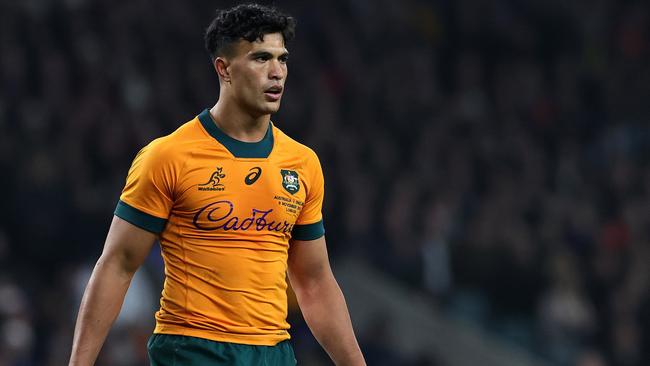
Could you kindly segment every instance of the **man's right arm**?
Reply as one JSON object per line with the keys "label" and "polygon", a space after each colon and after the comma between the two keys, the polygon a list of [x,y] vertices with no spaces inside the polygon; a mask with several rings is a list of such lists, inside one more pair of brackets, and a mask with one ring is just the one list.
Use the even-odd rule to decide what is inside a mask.
{"label": "man's right arm", "polygon": [[120,311],[125,296],[133,276],[148,255],[157,235],[133,225],[126,221],[114,216],[106,240],[103,252],[96,264],[82,299],[75,329],[71,356],[69,366],[88,366],[94,364],[110,328]]}

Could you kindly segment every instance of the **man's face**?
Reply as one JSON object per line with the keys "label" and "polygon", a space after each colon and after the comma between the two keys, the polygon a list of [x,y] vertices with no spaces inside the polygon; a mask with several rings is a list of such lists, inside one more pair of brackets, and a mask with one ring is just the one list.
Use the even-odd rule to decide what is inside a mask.
{"label": "man's face", "polygon": [[251,42],[244,40],[237,43],[232,57],[228,57],[228,65],[230,80],[229,84],[230,92],[236,103],[253,115],[258,116],[275,113],[279,109],[285,81],[287,76],[287,66],[288,52],[285,47],[283,36],[279,33],[265,34],[262,41],[258,40]]}

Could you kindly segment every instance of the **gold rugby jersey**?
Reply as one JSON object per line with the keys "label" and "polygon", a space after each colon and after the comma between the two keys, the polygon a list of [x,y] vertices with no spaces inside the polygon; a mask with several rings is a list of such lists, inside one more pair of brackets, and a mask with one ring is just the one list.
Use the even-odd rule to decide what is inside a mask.
{"label": "gold rugby jersey", "polygon": [[271,123],[264,138],[258,143],[245,143],[229,137],[216,126],[207,109],[169,135],[155,140],[141,150],[132,163],[115,215],[143,229],[159,234],[166,275],[154,332],[198,337],[218,341],[257,345],[273,345],[288,338],[286,276],[289,239],[312,240],[324,235],[321,210],[324,191],[323,175],[317,156],[312,150],[288,137]]}

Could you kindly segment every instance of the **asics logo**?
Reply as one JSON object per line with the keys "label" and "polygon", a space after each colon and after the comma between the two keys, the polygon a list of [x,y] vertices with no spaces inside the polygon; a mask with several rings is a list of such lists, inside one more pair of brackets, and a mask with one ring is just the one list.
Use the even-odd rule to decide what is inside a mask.
{"label": "asics logo", "polygon": [[249,170],[250,173],[245,177],[245,184],[247,185],[251,185],[255,183],[259,178],[261,176],[262,170],[260,167],[254,167]]}

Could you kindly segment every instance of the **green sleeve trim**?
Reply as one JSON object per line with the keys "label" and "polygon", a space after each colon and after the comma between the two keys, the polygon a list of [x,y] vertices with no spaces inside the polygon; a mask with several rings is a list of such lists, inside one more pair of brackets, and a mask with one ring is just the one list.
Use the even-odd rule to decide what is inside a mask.
{"label": "green sleeve trim", "polygon": [[311,224],[303,225],[294,225],[292,232],[292,238],[294,239],[308,241],[317,239],[323,236],[325,232],[323,220],[319,220],[321,221]]}
{"label": "green sleeve trim", "polygon": [[150,215],[135,208],[120,200],[117,205],[114,214],[124,220],[136,226],[152,233],[159,234],[164,230],[167,220]]}

